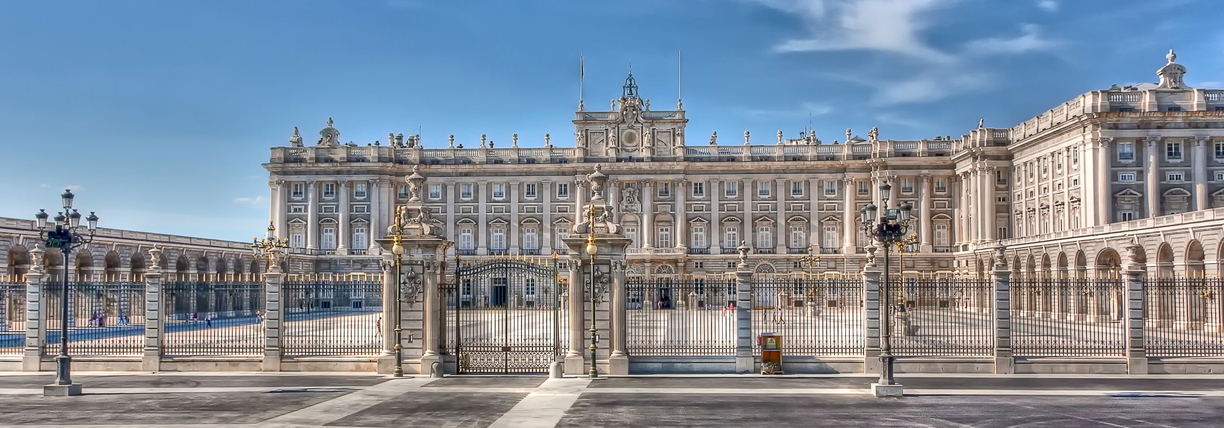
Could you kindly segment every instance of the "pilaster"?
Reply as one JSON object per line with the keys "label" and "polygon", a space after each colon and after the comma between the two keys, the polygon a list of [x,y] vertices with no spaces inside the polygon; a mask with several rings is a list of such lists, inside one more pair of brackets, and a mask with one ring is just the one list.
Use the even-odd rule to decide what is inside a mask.
{"label": "pilaster", "polygon": [[46,331],[46,313],[47,305],[44,299],[45,295],[44,281],[47,276],[42,265],[43,250],[36,248],[30,251],[34,261],[31,265],[31,270],[25,275],[27,283],[26,294],[26,329],[22,362],[22,371],[31,372],[39,371]]}
{"label": "pilaster", "polygon": [[161,259],[161,249],[155,248],[150,251],[151,259],[155,260],[144,276],[145,284],[144,319],[144,347],[142,357],[141,371],[154,372],[160,371],[160,364],[164,347],[163,296],[163,271],[156,261]]}
{"label": "pilaster", "polygon": [[273,259],[269,264],[268,271],[264,274],[265,290],[265,315],[264,319],[265,333],[265,344],[263,357],[262,370],[266,372],[280,372],[283,352],[282,335],[282,306],[281,293],[284,275],[278,262]]}

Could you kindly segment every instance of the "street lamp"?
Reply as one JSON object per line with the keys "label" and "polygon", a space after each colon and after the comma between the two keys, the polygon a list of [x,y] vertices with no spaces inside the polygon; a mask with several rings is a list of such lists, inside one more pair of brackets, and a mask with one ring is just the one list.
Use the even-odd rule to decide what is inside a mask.
{"label": "street lamp", "polygon": [[55,359],[57,364],[57,376],[54,386],[69,386],[68,396],[81,394],[79,388],[72,388],[70,373],[71,358],[68,354],[68,332],[69,298],[68,266],[69,256],[72,250],[90,243],[96,233],[98,218],[93,211],[86,219],[88,235],[78,232],[82,215],[72,207],[74,196],[69,188],[61,195],[63,211],[54,216],[54,229],[47,230],[49,214],[42,209],[35,215],[37,228],[46,248],[57,248],[61,250],[63,265],[63,284],[61,306],[60,353]]}
{"label": "street lamp", "polygon": [[888,204],[891,185],[886,182],[879,187],[885,209],[882,215],[877,216],[878,208],[870,203],[860,210],[860,221],[862,230],[870,237],[882,244],[884,255],[883,276],[879,291],[881,307],[880,325],[881,333],[880,358],[881,362],[880,385],[895,385],[893,366],[895,357],[891,353],[891,321],[893,306],[889,301],[889,269],[889,255],[891,247],[905,241],[905,237],[910,225],[912,205],[907,202],[893,208],[888,208]]}
{"label": "street lamp", "polygon": [[395,357],[395,365],[392,377],[403,377],[404,373],[402,365],[403,357],[401,314],[399,306],[404,297],[402,291],[405,284],[405,279],[402,274],[402,257],[404,250],[402,244],[403,232],[405,221],[403,214],[404,206],[397,206],[391,233],[392,242],[393,268],[396,281],[396,297],[393,315],[395,319],[395,343],[394,347]]}
{"label": "street lamp", "polygon": [[804,256],[800,257],[798,261],[801,267],[806,267],[809,274],[807,278],[807,282],[810,289],[805,292],[807,299],[808,310],[811,311],[811,306],[815,301],[816,290],[814,282],[813,269],[820,261],[820,256],[816,254],[813,245],[807,246],[808,254]]}
{"label": "street lamp", "polygon": [[589,348],[591,355],[591,360],[589,372],[589,377],[593,379],[598,377],[598,370],[596,361],[597,341],[597,336],[596,313],[597,308],[596,283],[596,270],[595,257],[598,251],[594,229],[595,214],[594,213],[594,204],[588,210],[588,234],[585,251],[590,257],[590,290],[591,312],[591,324],[590,329],[591,341]]}

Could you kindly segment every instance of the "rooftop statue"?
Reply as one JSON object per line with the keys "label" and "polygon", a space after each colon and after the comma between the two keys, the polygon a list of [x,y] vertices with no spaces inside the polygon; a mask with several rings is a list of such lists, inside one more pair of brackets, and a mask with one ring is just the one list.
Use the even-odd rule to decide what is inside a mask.
{"label": "rooftop statue", "polygon": [[339,131],[333,127],[334,123],[330,116],[327,121],[327,127],[320,131],[321,136],[317,144],[318,146],[335,147],[339,145]]}
{"label": "rooftop statue", "polygon": [[298,127],[294,126],[293,136],[289,140],[291,147],[303,147],[302,137],[300,135]]}

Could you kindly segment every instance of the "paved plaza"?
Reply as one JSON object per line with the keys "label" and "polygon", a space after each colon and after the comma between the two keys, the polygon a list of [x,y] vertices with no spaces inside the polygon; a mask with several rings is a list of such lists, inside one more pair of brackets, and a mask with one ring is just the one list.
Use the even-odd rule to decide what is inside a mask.
{"label": "paved plaza", "polygon": [[440,379],[420,378],[391,379],[374,375],[342,374],[255,373],[138,374],[82,373],[75,378],[87,388],[84,397],[41,397],[41,386],[54,378],[47,373],[0,373],[0,426],[87,426],[95,428],[137,426],[412,427],[740,427],[763,426],[845,427],[1218,427],[1224,419],[1224,376],[1096,376],[1092,377],[929,375],[900,377],[909,395],[899,399],[878,399],[868,394],[869,376],[726,376],[620,377],[592,380],[581,378],[548,379],[542,376],[457,376]]}

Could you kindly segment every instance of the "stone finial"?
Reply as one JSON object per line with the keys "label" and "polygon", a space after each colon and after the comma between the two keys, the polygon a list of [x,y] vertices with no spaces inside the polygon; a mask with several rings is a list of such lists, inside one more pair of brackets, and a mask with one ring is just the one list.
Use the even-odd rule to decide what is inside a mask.
{"label": "stone finial", "polygon": [[1005,251],[1006,247],[1001,245],[996,247],[995,248],[995,259],[994,270],[1006,270],[1007,268],[1006,258]]}
{"label": "stone finial", "polygon": [[645,99],[644,102],[643,106],[643,110],[644,110],[648,111],[650,108],[650,99]]}
{"label": "stone finial", "polygon": [[551,147],[550,140],[550,134],[546,133],[544,137],[545,147]]}
{"label": "stone finial", "polygon": [[452,134],[450,134],[448,138],[448,146],[449,148],[453,148],[455,147],[454,142],[456,137]]}
{"label": "stone finial", "polygon": [[1168,63],[1158,70],[1157,73],[1160,79],[1158,89],[1164,89],[1185,90],[1192,89],[1184,84],[1183,78],[1187,71],[1185,67],[1175,62],[1176,55],[1171,48],[1169,52],[1166,56]]}
{"label": "stone finial", "polygon": [[45,251],[41,245],[37,244],[29,251],[31,257],[30,270],[31,273],[43,274],[47,272],[44,265],[44,259]]}
{"label": "stone finial", "polygon": [[480,139],[480,147],[483,148],[487,148],[486,144],[487,140],[486,134],[481,134]]}
{"label": "stone finial", "polygon": [[982,118],[979,118],[978,127],[978,129],[984,129],[984,117],[980,117]]}
{"label": "stone finial", "polygon": [[751,250],[751,248],[746,245],[746,241],[742,240],[740,244],[736,249],[739,254],[739,269],[747,269],[748,265],[748,255]]}
{"label": "stone finial", "polygon": [[517,133],[513,134],[512,135],[512,147],[518,148],[518,137]]}
{"label": "stone finial", "polygon": [[779,130],[778,132],[777,130],[777,144],[782,145],[784,140],[783,137],[783,131]]}
{"label": "stone finial", "polygon": [[331,117],[329,117],[326,123],[327,127],[320,131],[320,139],[317,144],[318,146],[334,147],[339,145],[339,138],[340,134],[339,131],[334,128],[334,123]]}
{"label": "stone finial", "polygon": [[293,134],[289,140],[291,147],[303,147],[302,137],[300,135],[298,127],[294,126]]}
{"label": "stone finial", "polygon": [[421,194],[424,183],[427,179],[419,173],[419,165],[413,165],[412,174],[405,178],[408,184],[409,194],[409,202],[421,202]]}
{"label": "stone finial", "polygon": [[718,144],[716,143],[717,137],[717,131],[713,131],[709,143],[712,146]]}
{"label": "stone finial", "polygon": [[1167,59],[1169,64],[1175,63],[1176,57],[1177,57],[1174,51],[1174,49],[1170,49],[1166,56]]}
{"label": "stone finial", "polygon": [[163,251],[159,246],[155,246],[148,251],[151,259],[151,264],[150,269],[156,269],[160,270],[162,261]]}
{"label": "stone finial", "polygon": [[744,131],[744,145],[750,145],[750,131],[745,130],[747,131]]}
{"label": "stone finial", "polygon": [[878,127],[874,127],[869,130],[868,135],[869,141],[874,143],[878,141],[878,136],[879,132]]}
{"label": "stone finial", "polygon": [[1142,247],[1136,238],[1132,236],[1129,243],[1125,246],[1126,256],[1126,264],[1125,268],[1128,270],[1138,270],[1142,269],[1143,262],[1140,253],[1142,251]]}
{"label": "stone finial", "polygon": [[388,145],[390,146],[394,146],[398,147],[399,146],[395,141],[394,133],[388,133]]}
{"label": "stone finial", "polygon": [[845,132],[846,137],[845,141],[848,143],[849,143],[852,137],[852,130],[849,128],[847,128]]}
{"label": "stone finial", "polygon": [[591,194],[591,200],[592,202],[605,200],[602,194],[604,184],[608,178],[608,175],[602,173],[602,164],[596,164],[594,172],[588,175],[587,179],[590,184]]}

